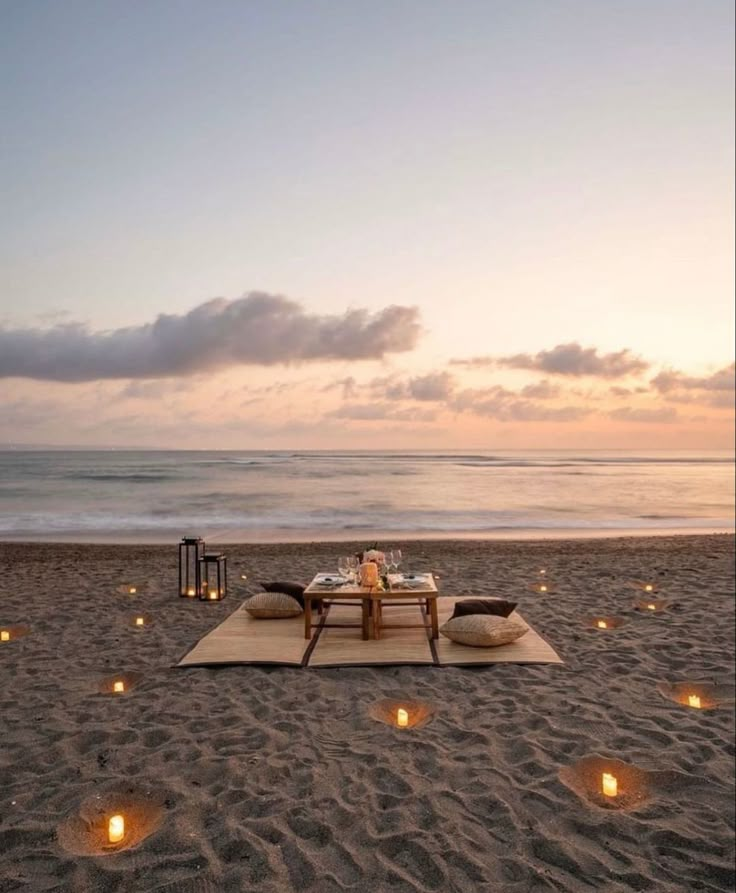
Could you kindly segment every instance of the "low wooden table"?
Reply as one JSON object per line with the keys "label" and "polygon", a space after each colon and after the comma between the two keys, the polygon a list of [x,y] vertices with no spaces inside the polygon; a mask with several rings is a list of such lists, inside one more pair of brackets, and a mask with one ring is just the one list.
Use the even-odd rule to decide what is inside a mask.
{"label": "low wooden table", "polygon": [[358,584],[351,583],[338,587],[320,585],[316,577],[304,591],[304,599],[305,639],[311,639],[313,629],[317,626],[351,628],[349,624],[332,624],[326,623],[316,624],[312,623],[312,601],[327,601],[335,603],[361,601],[361,624],[354,627],[361,628],[363,639],[380,639],[382,630],[389,628],[424,628],[425,624],[383,624],[383,608],[393,606],[423,604],[430,618],[431,635],[434,640],[439,638],[437,602],[438,592],[434,578],[431,574],[425,574],[422,586],[406,588],[399,585],[400,575],[391,575],[389,589],[380,591],[375,588],[363,587]]}

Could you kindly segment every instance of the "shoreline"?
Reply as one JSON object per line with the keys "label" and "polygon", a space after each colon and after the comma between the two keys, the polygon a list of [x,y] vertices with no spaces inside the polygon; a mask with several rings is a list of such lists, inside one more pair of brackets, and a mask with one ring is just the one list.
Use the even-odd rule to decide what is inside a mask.
{"label": "shoreline", "polygon": [[76,532],[64,534],[52,533],[35,536],[24,534],[12,535],[0,534],[0,544],[148,546],[177,544],[184,535],[200,535],[207,542],[225,545],[292,545],[386,541],[434,543],[439,542],[516,542],[523,543],[552,541],[557,542],[600,540],[719,536],[736,536],[736,528],[687,527],[665,528],[644,529],[574,528],[555,530],[535,528],[485,532],[449,531],[427,531],[407,532],[386,530],[356,531],[325,530],[316,535],[314,531],[296,531],[290,536],[281,531],[268,531],[255,536],[252,531],[237,530],[194,533],[180,529],[153,534],[133,531],[129,533],[123,531],[95,534]]}

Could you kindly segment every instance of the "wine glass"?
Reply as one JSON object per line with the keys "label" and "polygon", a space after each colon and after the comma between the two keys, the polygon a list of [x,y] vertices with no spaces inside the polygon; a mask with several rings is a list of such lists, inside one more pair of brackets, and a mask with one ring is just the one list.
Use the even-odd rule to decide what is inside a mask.
{"label": "wine glass", "polygon": [[338,573],[347,580],[350,574],[351,569],[350,565],[350,561],[349,557],[345,556],[338,559]]}
{"label": "wine glass", "polygon": [[394,549],[392,552],[392,558],[397,574],[398,572],[403,559],[402,553],[401,549]]}
{"label": "wine glass", "polygon": [[356,555],[349,555],[347,559],[349,571],[349,578],[353,583],[357,578],[358,571],[359,565],[359,561]]}

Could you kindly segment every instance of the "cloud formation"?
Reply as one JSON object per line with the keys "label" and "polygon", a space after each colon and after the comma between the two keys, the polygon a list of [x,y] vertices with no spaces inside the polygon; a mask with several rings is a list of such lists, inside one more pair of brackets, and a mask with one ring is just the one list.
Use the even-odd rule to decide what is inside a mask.
{"label": "cloud formation", "polygon": [[525,386],[521,391],[521,395],[526,398],[542,399],[543,400],[557,398],[560,394],[560,388],[550,383],[546,378],[538,382]]}
{"label": "cloud formation", "polygon": [[373,379],[370,384],[372,395],[391,400],[413,400],[423,402],[437,402],[449,399],[454,391],[456,383],[454,377],[446,371],[441,371],[408,378],[403,380],[390,377],[382,377]]}
{"label": "cloud formation", "polygon": [[451,402],[451,408],[459,412],[469,412],[475,415],[505,421],[551,421],[570,422],[590,416],[592,410],[587,407],[570,405],[559,407],[552,407],[525,399],[515,392],[497,386],[489,389],[467,389],[457,394]]}
{"label": "cloud formation", "polygon": [[709,376],[703,377],[686,376],[684,373],[673,370],[666,370],[659,373],[651,382],[652,386],[661,393],[667,394],[673,391],[690,390],[719,391],[728,391],[733,392],[736,388],[736,363],[732,363]]}
{"label": "cloud formation", "polygon": [[649,364],[626,349],[613,353],[599,354],[597,348],[584,348],[576,342],[559,345],[547,351],[541,351],[533,355],[521,354],[498,358],[497,364],[504,367],[540,371],[550,374],[569,376],[592,376],[604,378],[617,378],[640,373],[649,368]]}
{"label": "cloud formation", "polygon": [[159,315],[153,323],[105,332],[92,332],[80,324],[60,324],[47,329],[0,329],[0,376],[71,382],[126,378],[142,379],[186,376],[236,365],[272,365],[316,361],[380,359],[387,354],[413,350],[420,335],[418,308],[392,305],[370,315],[366,310],[349,310],[340,316],[308,314],[300,304],[282,296],[254,292],[233,301],[220,298],[203,303],[184,315]]}
{"label": "cloud formation", "polygon": [[618,378],[640,373],[649,368],[649,363],[631,353],[628,349],[606,354],[600,354],[597,348],[584,348],[576,342],[558,345],[550,350],[539,351],[535,354],[519,354],[498,357],[490,356],[478,356],[466,359],[456,358],[450,361],[451,365],[465,366],[473,368],[498,367],[539,371],[547,374],[569,376],[590,376],[604,378]]}

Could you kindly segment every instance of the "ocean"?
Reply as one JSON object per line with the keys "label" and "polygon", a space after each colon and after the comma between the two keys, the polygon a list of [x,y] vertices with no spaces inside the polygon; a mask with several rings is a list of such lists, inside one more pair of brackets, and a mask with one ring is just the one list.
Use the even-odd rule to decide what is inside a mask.
{"label": "ocean", "polygon": [[726,452],[528,451],[109,451],[0,451],[0,539],[171,542],[184,535],[200,535],[212,541],[302,541],[334,539],[485,537],[567,536],[734,530],[734,455]]}

